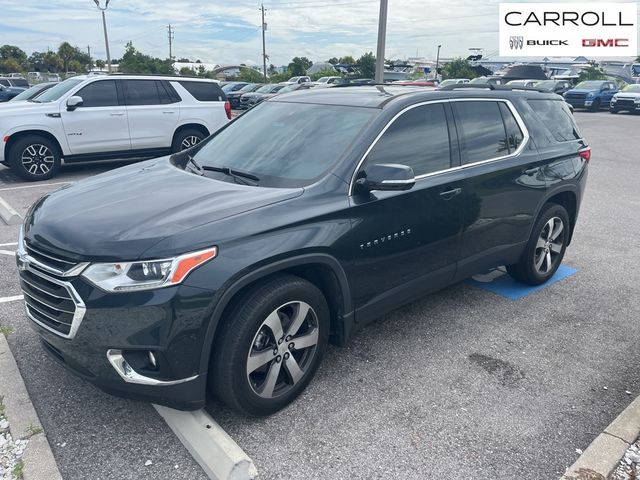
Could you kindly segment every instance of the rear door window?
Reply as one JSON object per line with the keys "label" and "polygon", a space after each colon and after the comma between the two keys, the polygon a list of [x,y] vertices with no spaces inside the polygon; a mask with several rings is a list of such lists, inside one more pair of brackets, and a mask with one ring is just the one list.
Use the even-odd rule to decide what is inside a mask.
{"label": "rear door window", "polygon": [[119,104],[116,83],[114,80],[102,80],[91,83],[75,94],[83,98],[82,108],[93,107],[103,107],[118,106]]}
{"label": "rear door window", "polygon": [[499,105],[500,111],[502,115],[506,131],[509,149],[509,153],[515,153],[525,137],[512,112],[504,102],[500,102]]}
{"label": "rear door window", "polygon": [[452,102],[462,150],[462,164],[469,164],[498,158],[509,154],[510,149],[506,131],[498,103],[494,101],[462,101],[460,102]]}
{"label": "rear door window", "polygon": [[438,103],[412,108],[393,122],[372,149],[368,156],[367,163],[372,164],[395,163],[410,166],[416,176],[422,175],[448,169],[451,165],[450,141],[448,127],[443,103]]}
{"label": "rear door window", "polygon": [[195,98],[199,101],[206,102],[225,101],[226,97],[217,83],[211,82],[185,81],[178,82]]}
{"label": "rear door window", "polygon": [[157,81],[149,80],[124,80],[125,96],[125,101],[128,106],[153,105],[157,105],[161,104]]}
{"label": "rear door window", "polygon": [[540,120],[539,124],[546,135],[548,143],[554,143],[578,140],[581,136],[573,117],[566,103],[562,100],[528,100],[528,103]]}

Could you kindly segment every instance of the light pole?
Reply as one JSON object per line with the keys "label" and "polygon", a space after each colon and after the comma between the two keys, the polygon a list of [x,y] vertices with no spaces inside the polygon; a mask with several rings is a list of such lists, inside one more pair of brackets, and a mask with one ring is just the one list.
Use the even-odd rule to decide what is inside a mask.
{"label": "light pole", "polygon": [[111,62],[109,46],[107,30],[105,12],[107,10],[110,0],[106,0],[105,6],[103,7],[100,6],[100,0],[94,0],[97,7],[101,12],[102,16],[104,34],[107,59],[107,67],[108,73],[111,73]]}
{"label": "light pole", "polygon": [[384,83],[384,73],[385,51],[387,16],[388,0],[380,0],[379,26],[378,29],[377,54],[376,60],[375,83]]}
{"label": "light pole", "polygon": [[442,45],[438,45],[437,55],[435,73],[435,80],[438,81],[438,76],[439,60],[440,50]]}

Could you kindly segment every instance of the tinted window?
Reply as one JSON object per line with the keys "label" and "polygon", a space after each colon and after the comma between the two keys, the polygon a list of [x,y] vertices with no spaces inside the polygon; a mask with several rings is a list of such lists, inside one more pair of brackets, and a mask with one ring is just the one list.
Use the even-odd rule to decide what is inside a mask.
{"label": "tinted window", "polygon": [[218,84],[211,82],[183,81],[178,82],[195,98],[199,101],[205,102],[214,101],[224,101],[225,99],[224,94]]}
{"label": "tinted window", "polygon": [[10,86],[10,85],[9,81],[4,79],[0,79],[0,85],[9,86]]}
{"label": "tinted window", "polygon": [[23,87],[29,88],[29,85],[26,79],[21,79],[17,78],[12,80],[14,86]]}
{"label": "tinted window", "polygon": [[523,133],[511,111],[504,102],[500,102],[499,106],[504,122],[507,134],[509,153],[514,153],[523,141]]}
{"label": "tinted window", "polygon": [[509,148],[505,128],[497,101],[464,101],[453,103],[458,128],[463,149],[463,163],[468,164],[500,157],[509,154]]}
{"label": "tinted window", "polygon": [[115,81],[111,80],[103,80],[94,82],[81,89],[76,95],[82,97],[83,101],[82,107],[95,107],[116,106],[119,104],[118,99]]}
{"label": "tinted window", "polygon": [[573,116],[564,101],[536,100],[528,100],[529,104],[539,118],[544,131],[547,135],[548,141],[552,143],[576,140],[582,138],[575,123]]}
{"label": "tinted window", "polygon": [[[260,186],[274,187],[307,185],[322,175],[339,160],[347,149],[356,139],[367,123],[378,113],[378,109],[339,106],[266,102],[251,110],[251,114],[243,115],[213,136],[194,157],[201,166],[222,166],[252,173],[260,178]],[[215,172],[206,172],[210,176],[219,180],[234,181],[231,177]]]}
{"label": "tinted window", "polygon": [[402,115],[389,127],[368,155],[367,164],[395,163],[410,166],[416,176],[450,168],[450,146],[448,128],[443,104],[434,104],[413,108]]}
{"label": "tinted window", "polygon": [[125,100],[126,104],[131,106],[140,105],[158,105],[161,103],[158,88],[158,83],[160,82],[149,80],[127,80],[123,81],[125,89]]}
{"label": "tinted window", "polygon": [[65,94],[85,80],[74,78],[72,78],[57,84],[50,89],[38,96],[37,101],[43,103],[55,101],[62,97]]}

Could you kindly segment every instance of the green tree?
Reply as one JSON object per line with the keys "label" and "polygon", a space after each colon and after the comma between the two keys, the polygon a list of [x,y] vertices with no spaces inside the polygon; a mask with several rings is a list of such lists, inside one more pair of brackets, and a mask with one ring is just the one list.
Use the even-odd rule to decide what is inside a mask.
{"label": "green tree", "polygon": [[336,70],[332,69],[326,68],[312,75],[311,76],[312,81],[317,81],[319,78],[331,76],[340,76]]}
{"label": "green tree", "polygon": [[359,75],[363,78],[375,78],[376,58],[372,52],[368,52],[359,58],[357,62],[357,67]]}
{"label": "green tree", "polygon": [[54,73],[59,71],[63,67],[63,63],[60,57],[55,52],[49,51],[44,54],[44,70]]}
{"label": "green tree", "polygon": [[599,67],[596,62],[590,62],[590,66],[582,70],[579,75],[578,81],[580,82],[588,80],[603,80],[607,79],[607,76],[602,68]]}
{"label": "green tree", "polygon": [[328,63],[332,63],[330,64],[335,65],[339,63],[340,63],[339,59],[335,57],[333,57],[328,60]]}
{"label": "green tree", "polygon": [[63,42],[58,49],[58,55],[62,61],[65,72],[69,72],[69,65],[70,61],[74,58],[77,49],[69,44],[68,42]]}
{"label": "green tree", "polygon": [[466,78],[471,79],[477,76],[475,72],[471,67],[470,63],[465,59],[460,57],[454,59],[443,67],[441,71],[443,79],[460,78]]}
{"label": "green tree", "polygon": [[95,66],[99,69],[101,70],[105,68],[106,64],[106,62],[100,59],[99,59],[95,61]]}
{"label": "green tree", "polygon": [[354,65],[357,63],[353,56],[343,56],[345,57],[340,57],[337,63],[342,64]]}
{"label": "green tree", "polygon": [[123,73],[171,74],[175,73],[173,67],[172,62],[169,58],[164,60],[144,54],[135,49],[131,41],[126,44],[125,52],[122,58],[119,62],[119,70]]}
{"label": "green tree", "polygon": [[23,64],[27,62],[27,56],[25,52],[17,46],[9,45],[2,45],[0,48],[0,60],[4,60],[13,59],[20,64]]}
{"label": "green tree", "polygon": [[238,76],[239,81],[254,83],[259,83],[264,82],[264,75],[253,68],[244,67],[240,69],[240,73]]}
{"label": "green tree", "polygon": [[18,61],[13,58],[8,58],[8,59],[0,61],[0,72],[7,73],[14,73],[22,71],[22,67]]}
{"label": "green tree", "polygon": [[313,64],[308,58],[304,57],[295,57],[292,61],[288,66],[289,71],[290,71],[292,76],[299,76],[306,75],[306,70],[312,66]]}

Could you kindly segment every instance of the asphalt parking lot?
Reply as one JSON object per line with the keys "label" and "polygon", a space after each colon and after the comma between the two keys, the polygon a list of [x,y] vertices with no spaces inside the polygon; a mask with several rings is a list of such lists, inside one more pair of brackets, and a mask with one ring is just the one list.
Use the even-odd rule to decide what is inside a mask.
{"label": "asphalt parking lot", "polygon": [[[514,300],[464,281],[394,312],[357,334],[346,348],[331,347],[316,378],[297,402],[270,418],[252,419],[237,415],[214,401],[207,406],[208,412],[252,458],[262,479],[405,479],[410,478],[557,479],[579,454],[640,392],[640,322],[640,258],[640,206],[638,144],[640,116],[576,112],[577,121],[593,150],[587,191],[574,237],[564,261],[577,272],[549,286]],[[21,301],[0,303],[0,325],[14,328],[9,341],[64,478],[201,479],[205,474],[149,404],[114,398],[79,380],[48,359],[26,319]],[[114,163],[68,167],[50,184],[21,183],[7,168],[0,166],[0,195],[22,214],[39,196],[62,185],[118,166]],[[18,295],[17,270],[12,256],[0,253],[0,297]],[[0,250],[15,249],[18,227],[0,225]]]}

